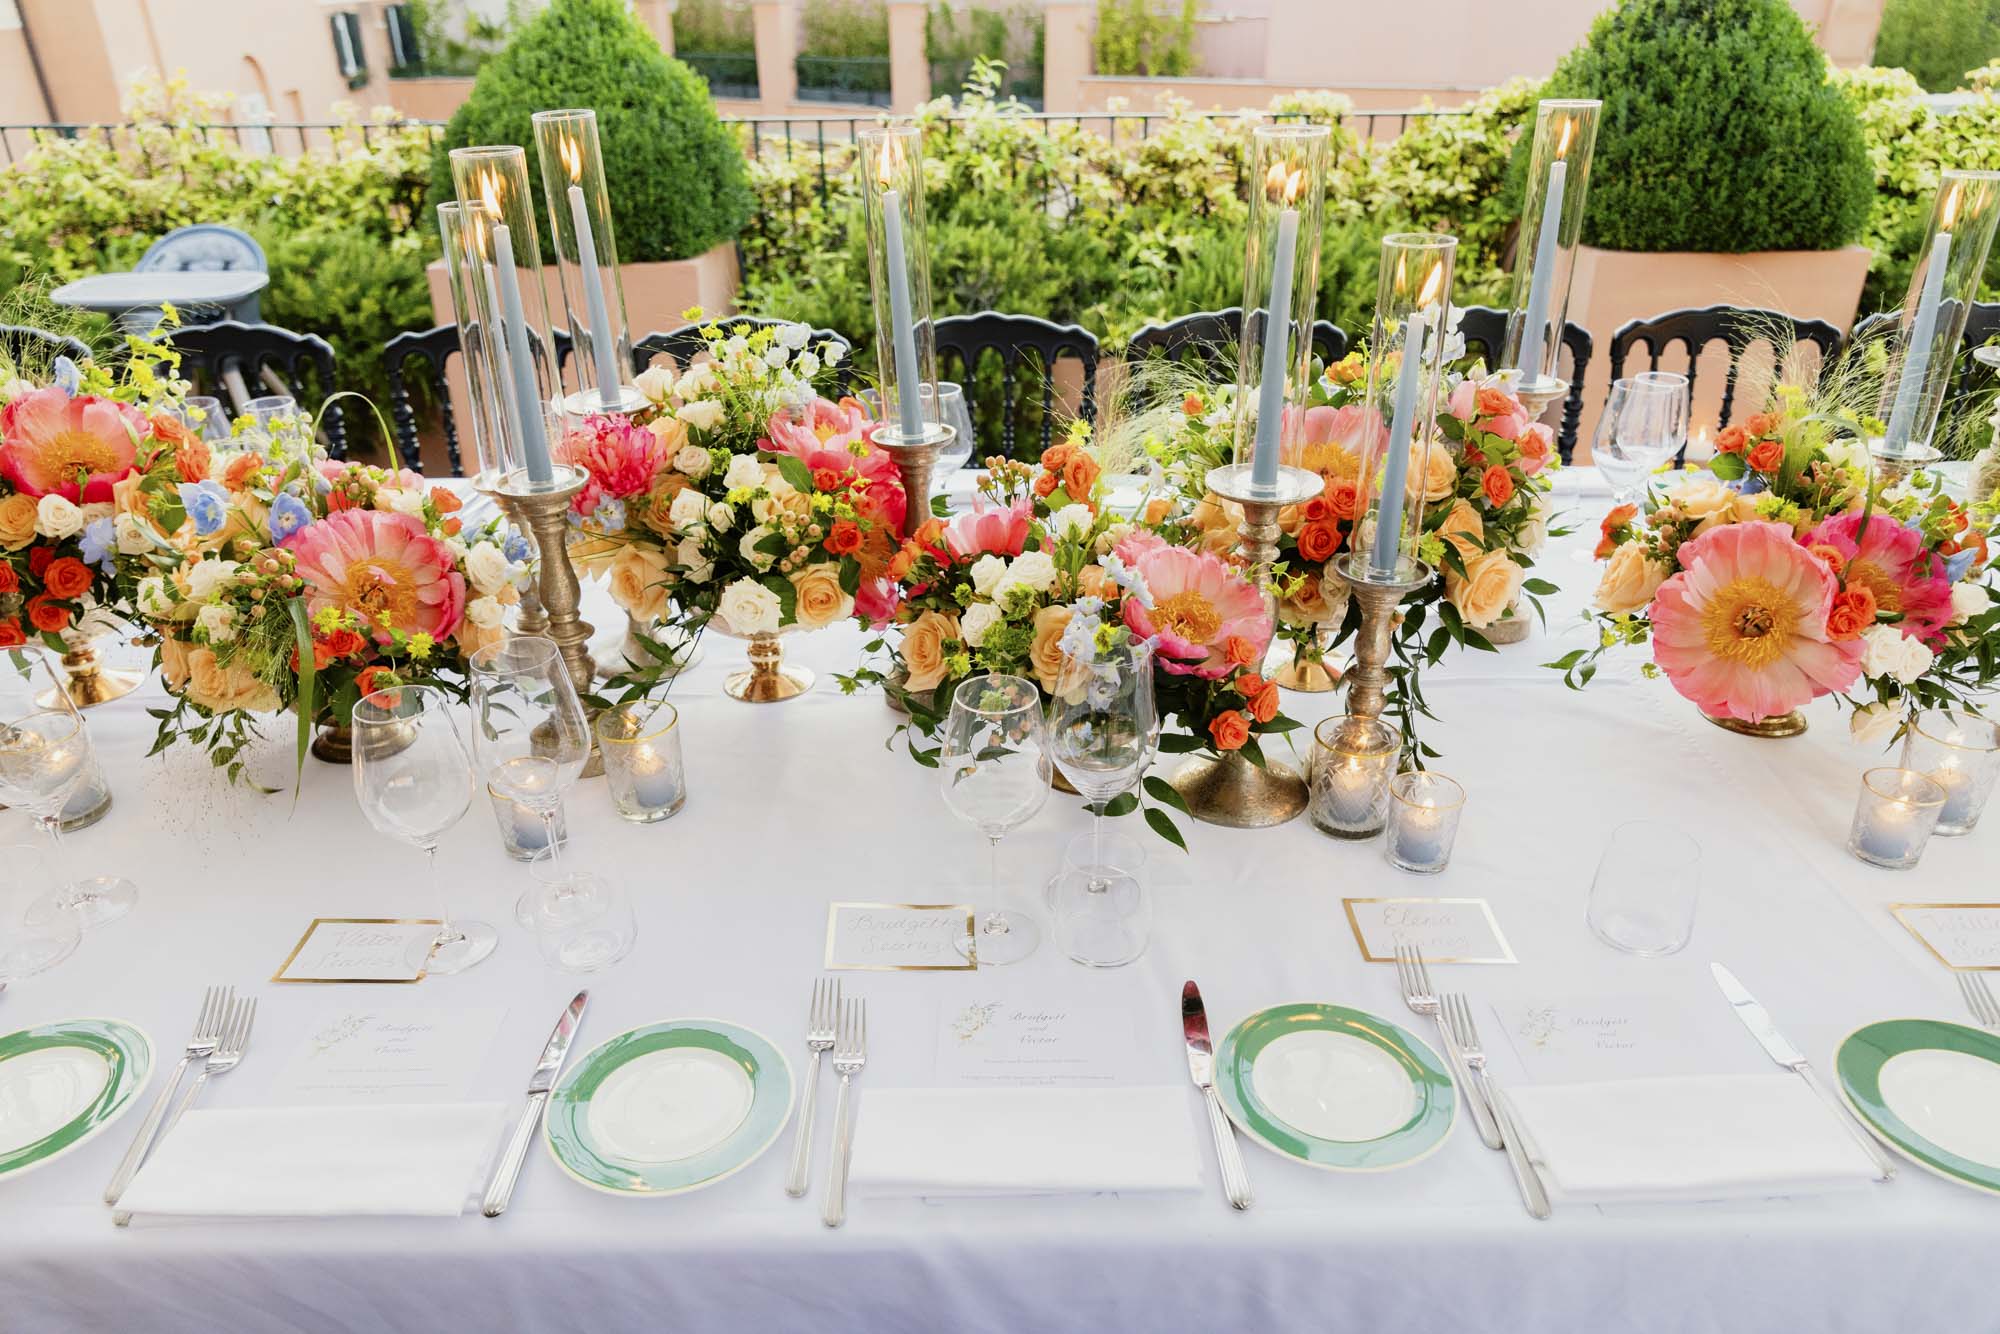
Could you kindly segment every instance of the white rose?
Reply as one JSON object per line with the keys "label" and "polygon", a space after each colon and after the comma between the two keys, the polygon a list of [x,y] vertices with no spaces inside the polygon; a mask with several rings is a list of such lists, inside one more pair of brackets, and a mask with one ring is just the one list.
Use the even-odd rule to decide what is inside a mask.
{"label": "white rose", "polygon": [[113,517],[116,512],[116,505],[110,502],[93,502],[80,506],[80,513],[85,527],[99,519]]}
{"label": "white rose", "polygon": [[1954,623],[1962,622],[1985,612],[1991,606],[1992,598],[1990,591],[1983,585],[1972,583],[1958,583],[1951,587],[1952,619]]}
{"label": "white rose", "polygon": [[723,479],[725,488],[731,490],[756,488],[763,486],[763,469],[754,455],[738,454],[732,457]]}
{"label": "white rose", "polygon": [[425,498],[420,492],[396,488],[380,488],[377,493],[377,509],[421,518]]}
{"label": "white rose", "polygon": [[1061,537],[1073,537],[1088,532],[1096,519],[1088,506],[1074,502],[1056,511],[1049,520],[1050,531]]}
{"label": "white rose", "polygon": [[684,403],[675,412],[676,417],[693,429],[712,430],[721,422],[724,414],[723,406],[718,402],[711,400],[697,400]]}
{"label": "white rose", "polygon": [[142,578],[136,587],[136,602],[141,613],[162,615],[170,613],[174,606],[173,596],[169,593],[164,576],[155,575]]}
{"label": "white rose", "polygon": [[504,617],[505,607],[497,598],[490,596],[481,596],[470,600],[465,607],[465,617],[475,625],[483,629],[492,629],[501,625]]}
{"label": "white rose", "polygon": [[1864,632],[1863,673],[1870,677],[1890,677],[1903,684],[1910,684],[1929,669],[1934,657],[1930,649],[1892,625],[1875,625]]}
{"label": "white rose", "polygon": [[663,366],[650,366],[635,378],[635,386],[648,400],[656,404],[662,404],[672,391],[675,380],[674,372]]}
{"label": "white rose", "polygon": [[1905,637],[1902,661],[1898,665],[1897,678],[1901,684],[1911,684],[1929,671],[1935,661],[1935,652],[1917,638]]}
{"label": "white rose", "polygon": [[736,634],[741,635],[775,632],[780,626],[781,605],[777,596],[762,584],[752,579],[742,578],[723,589],[716,612]]}
{"label": "white rose", "polygon": [[713,578],[714,569],[699,538],[690,536],[682,539],[675,550],[674,563],[684,568],[684,576],[689,582],[704,583]]}
{"label": "white rose", "polygon": [[675,530],[683,532],[701,524],[707,511],[708,500],[695,488],[685,488],[674,496],[669,512],[669,519]]}
{"label": "white rose", "polygon": [[968,573],[974,590],[982,596],[991,596],[1007,572],[1007,561],[998,555],[989,553],[979,557],[970,567]]}
{"label": "white rose", "polygon": [[212,643],[225,643],[235,638],[235,626],[236,608],[227,604],[211,604],[201,608],[197,615],[196,626],[205,632]]}
{"label": "white rose", "polygon": [[749,506],[752,520],[759,525],[768,525],[779,513],[779,499],[767,490],[750,501]]}
{"label": "white rose", "polygon": [[979,647],[988,631],[1004,619],[999,607],[989,603],[979,602],[968,606],[960,616],[961,635],[968,646]]}
{"label": "white rose", "polygon": [[466,554],[464,561],[467,576],[478,594],[492,594],[511,581],[513,573],[511,564],[499,547],[490,542],[482,541],[473,546]]}
{"label": "white rose", "polygon": [[59,540],[72,536],[81,531],[84,522],[81,510],[73,503],[61,495],[49,494],[40,498],[36,512],[36,530],[43,536]]}
{"label": "white rose", "polygon": [[675,384],[673,391],[674,395],[683,399],[692,399],[713,384],[716,378],[712,363],[702,362],[688,367]]}
{"label": "white rose", "polygon": [[1019,586],[1041,594],[1052,591],[1057,581],[1057,571],[1052,559],[1047,553],[1037,551],[1023,552],[1012,561],[1005,576],[991,594],[994,600],[1004,604],[1011,591]]}
{"label": "white rose", "polygon": [[760,572],[767,571],[776,559],[769,553],[756,550],[756,545],[774,530],[761,524],[743,535],[739,542],[739,556]]}
{"label": "white rose", "polygon": [[450,554],[454,565],[461,567],[465,565],[469,554],[467,546],[460,540],[450,537],[438,539]]}
{"label": "white rose", "polygon": [[1531,504],[1528,520],[1520,531],[1518,540],[1519,548],[1524,554],[1537,555],[1545,548],[1548,538],[1548,526],[1550,510],[1545,497],[1538,497]]}
{"label": "white rose", "polygon": [[223,559],[214,559],[197,562],[188,571],[189,596],[196,601],[206,601],[235,576],[240,564],[236,561]]}
{"label": "white rose", "polygon": [[114,529],[117,549],[120,554],[131,555],[144,553],[152,548],[152,543],[134,516],[129,514],[119,514],[114,517]]}
{"label": "white rose", "polygon": [[1898,705],[1877,702],[1855,708],[1850,721],[1850,733],[1853,740],[1863,744],[1875,744],[1887,742],[1902,721],[1902,710]]}
{"label": "white rose", "polygon": [[726,532],[734,524],[736,517],[735,509],[726,502],[715,502],[707,507],[704,520],[709,527],[718,533]]}
{"label": "white rose", "polygon": [[811,331],[807,325],[796,323],[786,323],[777,327],[775,331],[776,341],[785,348],[795,351],[804,349],[809,341]]}
{"label": "white rose", "polygon": [[676,453],[672,461],[673,468],[691,478],[697,480],[707,475],[713,466],[709,451],[690,444],[681,447]]}

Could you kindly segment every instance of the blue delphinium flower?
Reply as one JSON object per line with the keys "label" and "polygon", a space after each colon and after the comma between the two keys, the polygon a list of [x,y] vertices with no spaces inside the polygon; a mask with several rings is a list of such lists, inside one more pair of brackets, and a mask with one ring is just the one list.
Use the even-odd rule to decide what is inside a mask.
{"label": "blue delphinium flower", "polygon": [[627,527],[627,513],[625,501],[615,498],[605,498],[600,500],[591,517],[590,527],[602,533],[620,533]]}
{"label": "blue delphinium flower", "polygon": [[270,509],[268,525],[272,541],[281,543],[314,521],[311,512],[302,500],[288,493],[281,493],[274,498]]}
{"label": "blue delphinium flower", "polygon": [[74,397],[80,390],[80,372],[75,362],[67,356],[58,356],[54,361],[52,379],[55,386],[61,388],[67,395]]}
{"label": "blue delphinium flower", "polygon": [[92,521],[85,526],[78,539],[82,558],[86,563],[97,565],[107,575],[112,573],[115,553],[115,526],[112,517],[102,517]]}
{"label": "blue delphinium flower", "polygon": [[1095,614],[1084,614],[1079,607],[1059,638],[1059,648],[1066,658],[1073,661],[1089,661],[1095,656],[1094,637],[1099,621]]}
{"label": "blue delphinium flower", "polygon": [[1976,549],[1957,552],[1945,557],[1943,562],[1945,575],[1948,581],[1954,583],[1962,580],[1979,553]]}
{"label": "blue delphinium flower", "polygon": [[1143,577],[1138,571],[1128,568],[1115,554],[1106,557],[1103,562],[1104,571],[1113,584],[1123,590],[1141,606],[1149,608],[1153,605],[1153,599]]}
{"label": "blue delphinium flower", "polygon": [[511,531],[507,537],[503,546],[503,552],[510,562],[518,564],[529,562],[533,555],[533,549],[527,538],[518,531]]}
{"label": "blue delphinium flower", "polygon": [[197,536],[206,537],[220,530],[226,521],[228,501],[226,492],[220,484],[212,480],[206,480],[196,483],[181,483],[178,487],[179,498],[186,513],[194,522]]}

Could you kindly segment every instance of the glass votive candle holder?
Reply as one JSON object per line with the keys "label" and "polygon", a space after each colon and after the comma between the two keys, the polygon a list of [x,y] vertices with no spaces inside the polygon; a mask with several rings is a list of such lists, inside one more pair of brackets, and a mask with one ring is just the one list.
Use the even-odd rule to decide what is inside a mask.
{"label": "glass votive candle holder", "polygon": [[561,848],[567,844],[566,812],[559,800],[552,817],[546,826],[540,813],[532,807],[515,800],[490,783],[488,790],[504,849],[509,857],[517,861],[530,862],[545,851],[549,844],[549,829],[553,829],[556,845]]}
{"label": "glass votive candle holder", "polygon": [[1928,776],[1945,791],[1945,801],[1934,830],[1939,837],[1967,834],[1974,828],[2000,777],[2000,725],[1978,717],[1960,717],[1947,712],[1912,721],[1906,734],[1901,767]]}
{"label": "glass votive candle holder", "polygon": [[596,727],[608,785],[616,814],[632,822],[651,823],[670,818],[685,805],[686,782],[677,711],[670,702],[638,700],[607,709],[598,716]]}
{"label": "glass votive candle holder", "polygon": [[1386,822],[1389,780],[1393,775],[1399,751],[1398,733],[1377,719],[1353,715],[1340,715],[1326,719],[1315,729],[1309,807],[1312,823],[1321,831],[1337,838],[1357,840],[1372,837]]}
{"label": "glass votive candle holder", "polygon": [[1942,812],[1947,796],[1945,789],[1930,777],[1906,768],[1878,767],[1863,773],[1862,786],[1847,846],[1858,859],[1887,869],[1909,869],[1917,864]]}
{"label": "glass votive candle holder", "polygon": [[1449,861],[1465,798],[1463,786],[1445,775],[1413,770],[1396,775],[1390,780],[1385,855],[1390,864],[1410,873],[1431,874],[1442,871]]}

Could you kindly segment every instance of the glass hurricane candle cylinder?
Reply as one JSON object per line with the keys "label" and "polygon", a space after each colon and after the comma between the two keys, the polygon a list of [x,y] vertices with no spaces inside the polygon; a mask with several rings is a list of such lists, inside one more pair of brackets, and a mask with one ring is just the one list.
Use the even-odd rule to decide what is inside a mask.
{"label": "glass hurricane candle cylinder", "polygon": [[1986,719],[1944,713],[1913,721],[1906,736],[1902,759],[1904,769],[1926,775],[1945,792],[1945,800],[1934,830],[1939,837],[1968,834],[1975,826],[2000,777],[2000,727]]}
{"label": "glass hurricane candle cylinder", "polygon": [[1385,855],[1392,865],[1406,871],[1423,874],[1441,872],[1449,862],[1466,795],[1460,783],[1444,775],[1420,771],[1397,774],[1389,783]]}
{"label": "glass hurricane candle cylinder", "polygon": [[1553,395],[1577,247],[1583,222],[1588,176],[1602,104],[1599,100],[1541,100],[1532,136],[1525,198],[1516,248],[1512,299],[1502,360],[1504,366],[1519,369],[1522,388],[1532,395]]}
{"label": "glass hurricane candle cylinder", "polygon": [[685,774],[677,711],[670,702],[638,700],[608,709],[598,716],[596,727],[613,805],[620,817],[634,822],[651,823],[667,819],[682,809],[686,796]]}
{"label": "glass hurricane candle cylinder", "polygon": [[1885,373],[1877,415],[1887,423],[1885,435],[1874,451],[1878,459],[1922,463],[1936,460],[1932,439],[1972,304],[1975,300],[2000,212],[2000,171],[1942,171],[1931,221],[1914,268]]}
{"label": "glass hurricane candle cylinder", "polygon": [[1250,467],[1249,492],[1277,496],[1281,453],[1302,439],[1302,416],[1310,380],[1311,338],[1319,280],[1321,225],[1331,133],[1322,125],[1285,124],[1257,126],[1252,132],[1249,209],[1233,462]]}
{"label": "glass hurricane candle cylinder", "polygon": [[865,127],[856,133],[859,161],[885,425],[876,435],[884,444],[925,442],[938,434],[935,355],[925,225],[921,130],[911,123]]}
{"label": "glass hurricane candle cylinder", "polygon": [[1858,859],[1887,869],[1908,869],[1916,866],[1944,808],[1947,794],[1942,786],[1924,774],[1903,768],[1879,767],[1865,772],[1847,846]]}
{"label": "glass hurricane candle cylinder", "polygon": [[593,413],[637,411],[644,403],[643,396],[628,381],[633,356],[595,110],[578,109],[535,112],[532,120],[565,312],[575,345],[581,390],[566,401],[567,414],[577,417]]}
{"label": "glass hurricane candle cylinder", "polygon": [[1353,840],[1369,838],[1383,828],[1387,812],[1389,782],[1394,773],[1399,747],[1398,734],[1377,719],[1352,715],[1340,715],[1323,720],[1315,730],[1309,808],[1314,826],[1334,837]]}
{"label": "glass hurricane candle cylinder", "polygon": [[1444,319],[1449,308],[1456,238],[1430,233],[1399,233],[1384,237],[1370,347],[1366,403],[1369,414],[1362,427],[1356,513],[1363,516],[1352,551],[1342,560],[1342,574],[1355,582],[1406,585],[1421,581],[1425,568],[1417,556],[1425,505],[1425,485],[1443,367]]}
{"label": "glass hurricane candle cylinder", "polygon": [[515,412],[505,341],[500,335],[499,304],[491,266],[485,261],[483,235],[490,233],[494,216],[480,203],[467,204],[454,201],[440,204],[437,209],[447,283],[460,339],[461,365],[466,382],[475,470],[474,476],[480,486],[489,487],[507,472],[508,441],[518,439],[519,428],[507,419]]}

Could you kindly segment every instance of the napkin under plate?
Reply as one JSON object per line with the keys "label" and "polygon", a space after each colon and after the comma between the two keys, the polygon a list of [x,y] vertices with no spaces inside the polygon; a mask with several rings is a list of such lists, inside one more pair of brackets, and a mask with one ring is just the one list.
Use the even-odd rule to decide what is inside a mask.
{"label": "napkin under plate", "polygon": [[1571,1201],[1602,1203],[1752,1198],[1814,1193],[1869,1184],[1877,1170],[1835,1115],[1800,1078],[1787,1073],[1647,1079],[1514,1087],[1505,1092],[1530,1157],[1554,1192]]}
{"label": "napkin under plate", "polygon": [[1194,1190],[1200,1187],[1200,1161],[1188,1087],[1122,1088],[876,1088],[864,1090],[858,1106],[849,1187],[858,1196],[964,1197]]}
{"label": "napkin under plate", "polygon": [[119,1201],[119,1209],[136,1214],[227,1217],[388,1216],[457,1216],[480,1185],[495,1148],[505,1108],[498,1102],[479,1103],[190,1110],[152,1154]]}

